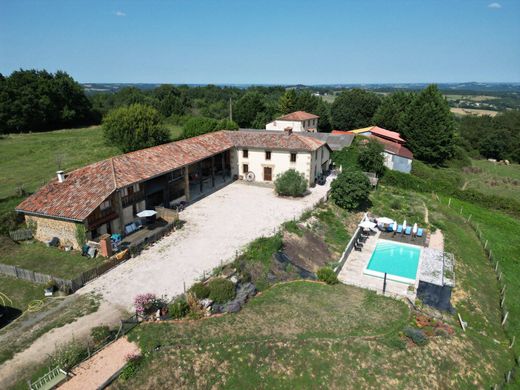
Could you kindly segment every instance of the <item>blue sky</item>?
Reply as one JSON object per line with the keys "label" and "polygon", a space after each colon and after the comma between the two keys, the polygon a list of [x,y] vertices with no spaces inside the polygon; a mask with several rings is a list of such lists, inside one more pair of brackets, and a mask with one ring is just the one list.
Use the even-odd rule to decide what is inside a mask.
{"label": "blue sky", "polygon": [[104,0],[0,0],[0,73],[7,74],[19,68],[34,68],[51,70],[65,70],[80,82],[265,83],[338,83],[506,81],[520,82],[520,0],[493,1],[467,0],[434,1],[424,0],[291,1],[215,0],[128,1]]}

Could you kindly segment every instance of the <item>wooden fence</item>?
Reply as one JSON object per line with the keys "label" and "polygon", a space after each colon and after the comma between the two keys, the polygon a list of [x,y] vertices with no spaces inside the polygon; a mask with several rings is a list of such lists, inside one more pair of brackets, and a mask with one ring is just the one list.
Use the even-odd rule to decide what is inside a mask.
{"label": "wooden fence", "polygon": [[69,288],[73,292],[84,286],[87,282],[101,275],[122,262],[122,261],[115,258],[111,258],[98,266],[82,273],[77,277],[71,280],[67,279],[59,278],[55,276],[40,273],[15,266],[0,263],[0,273],[9,276],[39,284],[45,284],[52,280],[54,280],[60,288]]}
{"label": "wooden fence", "polygon": [[[494,255],[491,245],[482,232],[478,224],[472,221],[472,214],[465,215],[463,206],[461,206],[459,212],[462,220],[472,228],[478,238],[494,272],[500,289],[499,294],[499,300],[501,311],[501,325],[509,341],[509,349],[513,350],[514,364],[509,371],[505,373],[502,381],[494,385],[492,389],[503,389],[514,381],[520,367],[520,356],[513,349],[515,342],[516,337],[509,328],[507,323],[511,316],[507,306],[506,297],[506,291],[507,285],[503,277],[503,273],[500,266],[500,259]],[[452,200],[450,197],[447,202],[447,207],[453,208]],[[438,195],[434,193],[434,196],[441,205],[442,201]],[[517,382],[520,380],[516,378]]]}

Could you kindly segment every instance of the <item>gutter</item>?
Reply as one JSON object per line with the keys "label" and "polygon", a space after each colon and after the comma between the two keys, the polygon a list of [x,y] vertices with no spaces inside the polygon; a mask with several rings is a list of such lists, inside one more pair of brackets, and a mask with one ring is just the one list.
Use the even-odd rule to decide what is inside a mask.
{"label": "gutter", "polygon": [[75,222],[84,223],[85,219],[82,220],[78,219],[64,217],[51,215],[42,213],[27,211],[19,209],[15,209],[15,213],[16,212],[20,214],[32,215],[42,217],[54,219],[62,220],[70,222]]}

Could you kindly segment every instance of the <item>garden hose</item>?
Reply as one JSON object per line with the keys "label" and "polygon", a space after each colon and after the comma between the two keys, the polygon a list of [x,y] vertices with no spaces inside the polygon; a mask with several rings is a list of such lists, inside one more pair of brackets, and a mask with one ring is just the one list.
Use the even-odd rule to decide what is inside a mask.
{"label": "garden hose", "polygon": [[27,311],[30,312],[36,312],[42,309],[44,302],[43,300],[34,300],[28,304]]}

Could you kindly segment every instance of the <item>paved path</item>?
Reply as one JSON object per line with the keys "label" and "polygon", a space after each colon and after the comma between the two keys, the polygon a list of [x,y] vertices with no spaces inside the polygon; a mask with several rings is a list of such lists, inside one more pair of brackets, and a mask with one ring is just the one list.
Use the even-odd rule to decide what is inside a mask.
{"label": "paved path", "polygon": [[62,390],[94,390],[98,388],[126,364],[126,357],[131,354],[135,354],[139,353],[139,347],[135,344],[127,340],[126,337],[122,337],[97,353],[89,359],[81,364],[72,371],[73,377],[58,388]]}
{"label": "paved path", "polygon": [[173,232],[137,257],[133,258],[93,281],[77,292],[81,294],[89,292],[101,293],[105,300],[131,309],[134,297],[138,294],[150,292],[171,297],[183,292],[184,283],[188,287],[206,272],[234,258],[236,252],[242,249],[251,241],[263,235],[271,235],[276,228],[286,221],[299,216],[325,196],[330,184],[330,178],[325,186],[317,186],[305,197],[297,199],[276,197],[272,188],[261,187],[240,182],[235,182],[188,207],[179,217],[187,222],[181,230]]}

